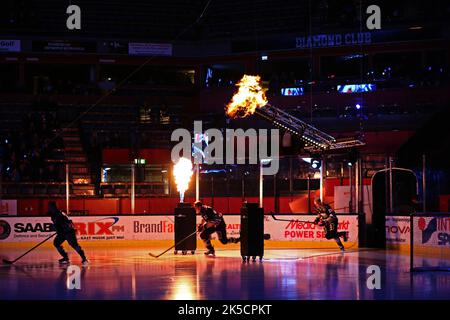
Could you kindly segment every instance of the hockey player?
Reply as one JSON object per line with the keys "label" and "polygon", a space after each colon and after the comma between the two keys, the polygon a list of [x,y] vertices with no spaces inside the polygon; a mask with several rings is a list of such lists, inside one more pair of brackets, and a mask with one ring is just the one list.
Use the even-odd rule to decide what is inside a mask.
{"label": "hockey player", "polygon": [[324,203],[317,197],[314,202],[318,215],[313,223],[324,227],[324,231],[326,232],[325,237],[329,240],[334,239],[342,252],[345,250],[340,238],[343,237],[345,243],[348,239],[348,232],[337,232],[338,224],[338,219],[335,213],[329,205]]}
{"label": "hockey player", "polygon": [[48,211],[57,233],[56,237],[54,240],[54,245],[63,258],[59,260],[59,263],[64,264],[70,263],[70,261],[67,253],[62,246],[62,243],[67,240],[70,246],[75,249],[82,259],[82,264],[87,266],[88,261],[83,250],[79,244],[76,237],[75,230],[73,223],[66,214],[57,208],[56,203],[52,201],[53,202],[49,202]]}
{"label": "hockey player", "polygon": [[219,241],[223,244],[232,243],[238,243],[240,240],[240,238],[228,238],[226,232],[226,225],[222,215],[209,206],[203,205],[201,201],[196,201],[194,205],[196,212],[196,214],[200,214],[202,217],[202,221],[198,227],[198,231],[200,234],[200,238],[203,240],[208,251],[205,252],[205,255],[210,256],[215,256],[215,251],[213,245],[211,244],[210,237],[212,233],[216,232],[218,236]]}

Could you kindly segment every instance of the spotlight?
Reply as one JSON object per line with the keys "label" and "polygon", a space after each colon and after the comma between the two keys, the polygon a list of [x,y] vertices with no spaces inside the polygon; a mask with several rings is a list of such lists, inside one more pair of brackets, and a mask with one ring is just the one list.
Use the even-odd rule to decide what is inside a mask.
{"label": "spotlight", "polygon": [[355,106],[357,110],[360,110],[361,109],[361,105],[360,104],[356,104]]}
{"label": "spotlight", "polygon": [[347,160],[347,165],[348,167],[352,167],[356,162],[358,158],[358,155],[356,150],[352,150],[348,153]]}
{"label": "spotlight", "polygon": [[314,169],[319,169],[321,166],[321,160],[319,159],[312,159],[311,162],[311,167]]}

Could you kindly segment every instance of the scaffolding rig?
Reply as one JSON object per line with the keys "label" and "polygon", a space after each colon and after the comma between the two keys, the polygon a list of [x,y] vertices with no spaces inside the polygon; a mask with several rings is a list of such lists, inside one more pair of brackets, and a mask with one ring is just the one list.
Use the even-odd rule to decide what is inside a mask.
{"label": "scaffolding rig", "polygon": [[365,143],[355,138],[345,139],[339,139],[339,140],[307,123],[278,108],[267,103],[264,107],[256,109],[255,114],[267,120],[272,123],[277,127],[282,129],[289,133],[298,137],[305,143],[305,150],[309,152],[318,152],[338,150],[364,146]]}

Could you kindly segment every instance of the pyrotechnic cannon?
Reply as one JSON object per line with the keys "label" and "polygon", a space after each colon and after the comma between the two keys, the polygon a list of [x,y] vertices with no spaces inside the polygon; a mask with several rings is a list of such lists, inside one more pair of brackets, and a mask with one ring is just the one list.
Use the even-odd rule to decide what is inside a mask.
{"label": "pyrotechnic cannon", "polygon": [[226,114],[232,118],[243,118],[254,114],[270,122],[275,126],[287,132],[300,138],[305,144],[305,149],[309,151],[320,151],[342,149],[362,146],[366,144],[358,139],[353,139],[337,140],[332,136],[297,118],[281,109],[270,104],[265,94],[266,89],[261,88],[259,76],[253,76],[245,75],[237,84],[238,90],[233,96],[231,101],[226,107]]}

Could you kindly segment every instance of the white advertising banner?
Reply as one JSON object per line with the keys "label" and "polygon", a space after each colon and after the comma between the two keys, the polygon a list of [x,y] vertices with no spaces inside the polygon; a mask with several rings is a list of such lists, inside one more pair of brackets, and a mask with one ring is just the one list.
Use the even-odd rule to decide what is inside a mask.
{"label": "white advertising banner", "polygon": [[154,56],[152,55],[159,56],[172,56],[172,44],[156,43],[129,43],[128,50],[130,55],[143,55]]}
{"label": "white advertising banner", "polygon": [[0,215],[7,215],[16,216],[17,214],[17,200],[4,200],[0,199]]}
{"label": "white advertising banner", "polygon": [[450,248],[450,216],[444,216],[440,217],[436,216],[430,217],[414,217],[414,246],[436,247],[444,249],[445,248]]}
{"label": "white advertising banner", "polygon": [[385,221],[386,225],[386,243],[393,245],[403,244],[410,245],[410,216],[387,216]]}
{"label": "white advertising banner", "polygon": [[0,40],[0,52],[20,52],[21,48],[21,41],[19,40]]}
{"label": "white advertising banner", "polygon": [[[330,241],[325,238],[325,232],[322,227],[311,223],[315,220],[315,215],[309,215],[281,216],[281,215],[276,218],[290,221],[278,221],[269,216],[266,216],[265,233],[269,233],[271,236],[271,240],[286,241],[312,241],[316,242],[325,241]],[[338,215],[339,222],[338,223],[338,231],[349,231],[349,242],[358,242],[358,220],[356,215]]]}
{"label": "white advertising banner", "polygon": [[[77,235],[80,240],[100,241],[123,240],[174,240],[174,221],[173,216],[151,215],[147,216],[111,216],[71,217],[77,230]],[[290,221],[277,221],[269,216],[265,216],[265,233],[271,234],[271,240],[282,241],[326,241],[324,232],[322,228],[311,223],[300,222],[314,220],[314,215],[290,216],[280,215],[279,217]],[[54,233],[54,228],[49,217],[0,217],[0,243],[5,242],[23,242],[40,240]],[[349,231],[349,241],[357,241],[358,235],[357,216],[344,215],[339,217],[339,223],[338,230],[343,231]],[[226,215],[224,217],[227,227],[227,235],[235,237],[240,235],[240,215]],[[200,223],[200,217],[197,217],[197,222]],[[211,237],[215,238],[216,234]]]}

